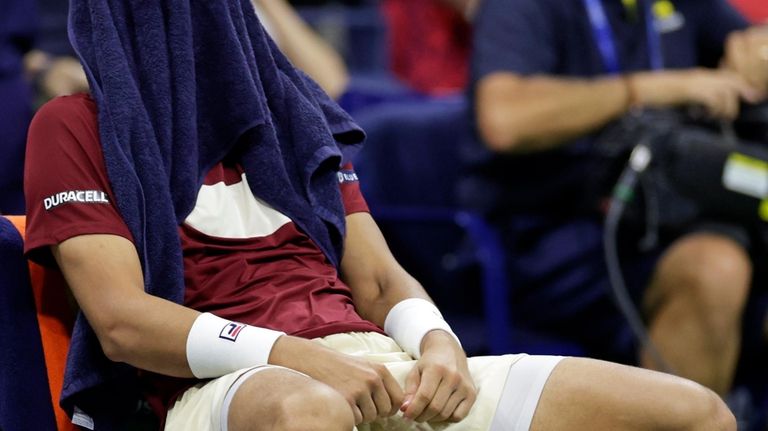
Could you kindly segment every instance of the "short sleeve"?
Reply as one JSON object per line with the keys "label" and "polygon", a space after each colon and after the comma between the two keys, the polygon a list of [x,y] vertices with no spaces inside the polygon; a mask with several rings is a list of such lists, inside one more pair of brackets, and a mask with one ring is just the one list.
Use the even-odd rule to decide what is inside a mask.
{"label": "short sleeve", "polygon": [[30,258],[44,264],[53,264],[48,247],[76,236],[88,234],[114,234],[133,240],[116,208],[112,191],[110,187],[99,142],[96,108],[92,100],[84,94],[54,99],[42,107],[34,117],[29,129],[25,169],[25,194],[27,201],[27,235],[24,249]]}
{"label": "short sleeve", "polygon": [[554,26],[556,10],[549,10],[547,2],[539,0],[483,0],[475,24],[472,70],[473,79],[476,81],[491,73],[506,71],[524,75],[553,72],[558,63]]}
{"label": "short sleeve", "polygon": [[342,194],[342,197],[346,215],[361,212],[369,212],[368,206],[361,192],[360,188],[359,179],[352,164],[348,162],[339,172],[339,182]]}

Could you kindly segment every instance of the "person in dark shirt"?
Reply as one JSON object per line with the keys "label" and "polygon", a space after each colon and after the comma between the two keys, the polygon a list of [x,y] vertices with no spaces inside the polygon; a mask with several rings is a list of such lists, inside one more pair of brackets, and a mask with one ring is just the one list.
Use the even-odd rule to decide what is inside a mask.
{"label": "person in dark shirt", "polygon": [[[603,168],[597,155],[598,135],[627,113],[648,108],[667,109],[696,106],[710,117],[727,121],[736,117],[742,103],[765,102],[768,88],[768,60],[764,57],[768,34],[763,29],[749,28],[748,22],[723,0],[485,0],[478,12],[472,74],[476,125],[482,141],[492,153],[485,170],[477,175],[484,208],[491,213],[508,239],[515,274],[521,285],[516,291],[521,309],[521,320],[583,343],[589,351],[609,355],[631,350],[631,340],[616,328],[626,328],[611,302],[603,256],[601,207],[592,200],[591,178]],[[633,283],[632,293],[647,317],[651,338],[673,370],[724,395],[731,386],[738,357],[742,314],[750,289],[754,270],[742,235],[702,225],[672,239],[666,248],[640,254],[628,239],[624,244],[624,269]],[[646,350],[640,361],[644,366],[659,368]],[[548,308],[546,318],[537,311]]]}

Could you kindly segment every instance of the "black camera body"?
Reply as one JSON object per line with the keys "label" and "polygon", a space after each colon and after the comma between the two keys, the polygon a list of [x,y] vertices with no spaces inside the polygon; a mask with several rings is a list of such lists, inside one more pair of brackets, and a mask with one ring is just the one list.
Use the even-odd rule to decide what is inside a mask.
{"label": "black camera body", "polygon": [[733,126],[698,120],[685,111],[645,111],[622,118],[600,136],[597,150],[602,161],[613,165],[606,170],[611,178],[602,189],[607,195],[626,164],[632,149],[641,144],[650,149],[651,162],[639,176],[638,199],[627,207],[626,218],[630,221],[641,219],[668,230],[684,230],[692,223],[702,220],[731,223],[750,228],[768,223],[768,104],[747,112]]}

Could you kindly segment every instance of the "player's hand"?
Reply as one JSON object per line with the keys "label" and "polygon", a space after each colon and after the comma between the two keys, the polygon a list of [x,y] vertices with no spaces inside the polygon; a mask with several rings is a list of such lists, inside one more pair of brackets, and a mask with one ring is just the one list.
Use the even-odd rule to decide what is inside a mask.
{"label": "player's hand", "polygon": [[383,364],[340,353],[324,347],[315,342],[294,337],[283,336],[276,343],[270,356],[270,363],[287,367],[299,371],[332,387],[342,394],[349,404],[355,417],[355,424],[372,422],[377,419],[394,415],[403,402],[403,393],[398,383]]}
{"label": "player's hand", "polygon": [[434,422],[448,421],[457,422],[465,418],[476,400],[476,388],[469,372],[466,355],[450,334],[440,330],[434,330],[427,334],[422,343],[422,356],[406,379],[405,400],[401,408],[406,418],[421,422],[429,421]]}

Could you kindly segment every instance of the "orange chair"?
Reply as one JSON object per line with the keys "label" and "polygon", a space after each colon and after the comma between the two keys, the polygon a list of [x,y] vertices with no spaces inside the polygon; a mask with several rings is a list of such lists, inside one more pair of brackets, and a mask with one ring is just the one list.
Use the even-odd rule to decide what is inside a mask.
{"label": "orange chair", "polygon": [[[72,430],[76,429],[66,414],[59,406],[59,398],[63,383],[63,378],[67,352],[70,340],[74,317],[67,295],[67,288],[64,279],[59,271],[42,267],[29,261],[29,278],[34,297],[49,385],[53,404],[57,427],[58,431]],[[22,216],[5,216],[19,231],[24,238],[26,227],[26,218]]]}

